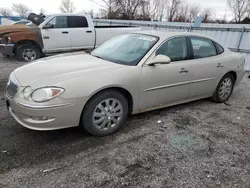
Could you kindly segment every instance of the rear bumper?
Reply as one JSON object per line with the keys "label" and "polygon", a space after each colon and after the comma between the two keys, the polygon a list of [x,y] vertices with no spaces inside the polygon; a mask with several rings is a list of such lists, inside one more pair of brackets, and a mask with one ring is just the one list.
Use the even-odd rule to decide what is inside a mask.
{"label": "rear bumper", "polygon": [[0,44],[0,53],[4,55],[12,55],[13,54],[14,44]]}

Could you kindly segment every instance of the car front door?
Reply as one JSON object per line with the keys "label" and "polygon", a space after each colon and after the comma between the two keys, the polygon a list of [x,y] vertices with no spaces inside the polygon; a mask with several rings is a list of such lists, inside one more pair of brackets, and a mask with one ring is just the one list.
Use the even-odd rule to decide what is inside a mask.
{"label": "car front door", "polygon": [[51,52],[64,51],[71,50],[71,39],[70,34],[68,28],[68,17],[66,16],[57,16],[53,18],[49,21],[49,22],[45,24],[41,30],[44,47],[45,52]]}
{"label": "car front door", "polygon": [[94,48],[95,38],[95,34],[94,27],[88,23],[87,18],[84,16],[69,16],[69,29],[71,36],[71,45],[72,49]]}
{"label": "car front door", "polygon": [[190,63],[191,67],[190,69],[192,76],[192,81],[190,87],[189,94],[189,98],[200,97],[208,95],[212,95],[216,88],[218,83],[221,78],[224,71],[224,60],[222,60],[226,58],[220,58],[217,51],[215,44],[212,40],[200,37],[189,37],[193,54],[193,59]]}
{"label": "car front door", "polygon": [[140,98],[139,103],[140,109],[145,110],[148,108],[156,108],[160,106],[164,106],[172,103],[173,104],[179,101],[187,99],[191,78],[190,72],[189,71],[190,67],[188,57],[187,39],[184,35],[183,37],[178,37],[172,38],[163,43],[149,59],[153,58],[158,55],[164,55],[168,56],[172,61],[168,64],[160,64],[152,66],[143,65],[141,75],[141,79]]}

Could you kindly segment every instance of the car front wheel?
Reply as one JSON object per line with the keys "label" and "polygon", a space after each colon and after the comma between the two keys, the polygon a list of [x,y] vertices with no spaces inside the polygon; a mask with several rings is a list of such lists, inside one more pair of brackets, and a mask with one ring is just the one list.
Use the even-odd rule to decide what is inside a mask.
{"label": "car front wheel", "polygon": [[114,90],[109,90],[100,93],[95,96],[87,103],[83,112],[80,125],[92,135],[97,136],[106,136],[110,134],[114,133],[119,130],[126,120],[128,115],[128,103],[126,99],[121,93]]}
{"label": "car front wheel", "polygon": [[226,74],[220,81],[214,94],[212,98],[213,101],[221,103],[225,102],[229,99],[232,94],[234,88],[235,80],[232,74],[228,73],[230,74]]}

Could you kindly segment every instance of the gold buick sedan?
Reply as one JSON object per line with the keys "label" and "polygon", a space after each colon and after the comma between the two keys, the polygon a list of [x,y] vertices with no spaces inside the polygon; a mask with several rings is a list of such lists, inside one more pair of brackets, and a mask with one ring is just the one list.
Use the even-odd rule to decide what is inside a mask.
{"label": "gold buick sedan", "polygon": [[103,136],[111,134],[120,129],[129,115],[166,107],[205,98],[210,98],[216,102],[224,102],[228,100],[232,93],[235,86],[240,83],[245,73],[244,68],[245,60],[242,55],[232,52],[208,37],[191,33],[182,33],[151,31],[141,31],[136,33],[124,34],[109,40],[90,54],[80,53],[59,55],[35,61],[17,69],[11,73],[7,87],[6,96],[6,101],[8,109],[17,122],[25,127],[35,130],[53,130],[79,126],[96,136]]}

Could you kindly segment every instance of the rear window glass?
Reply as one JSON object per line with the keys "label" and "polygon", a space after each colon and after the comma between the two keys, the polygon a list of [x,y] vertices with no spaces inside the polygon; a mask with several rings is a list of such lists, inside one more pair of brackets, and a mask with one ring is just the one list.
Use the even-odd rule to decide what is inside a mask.
{"label": "rear window glass", "polygon": [[212,41],[204,38],[194,37],[190,37],[191,42],[193,49],[194,60],[195,59],[204,58],[214,56],[218,55],[217,54],[216,49]]}
{"label": "rear window glass", "polygon": [[84,28],[88,27],[88,23],[86,17],[82,16],[70,16],[68,17],[69,21],[69,28]]}

